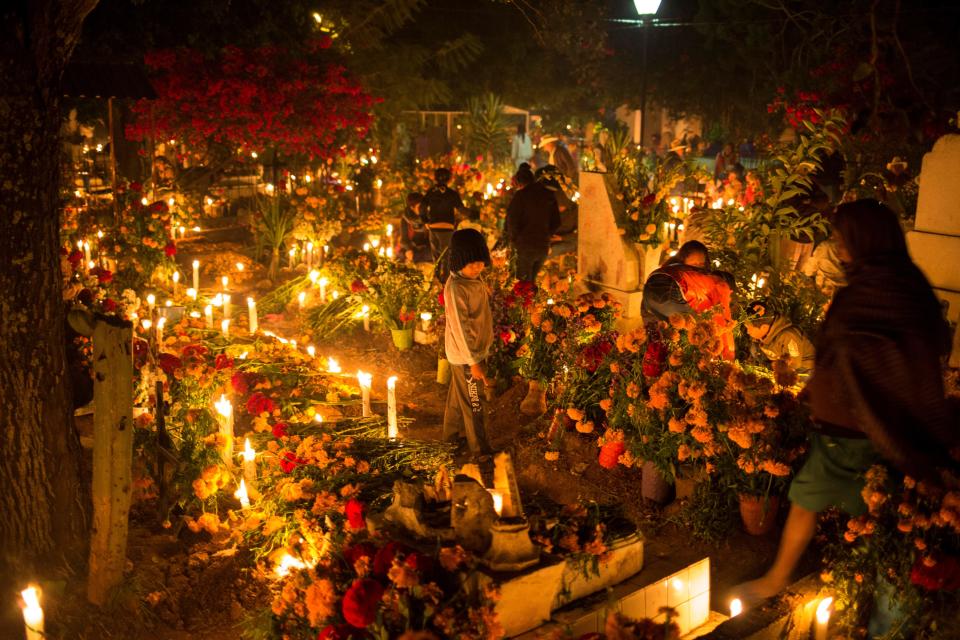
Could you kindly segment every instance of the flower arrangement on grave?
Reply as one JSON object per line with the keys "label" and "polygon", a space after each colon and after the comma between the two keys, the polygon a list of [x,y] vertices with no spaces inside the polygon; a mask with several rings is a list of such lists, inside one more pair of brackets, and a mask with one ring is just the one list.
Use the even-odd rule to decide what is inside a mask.
{"label": "flower arrangement on grave", "polygon": [[108,236],[113,238],[112,255],[116,257],[117,267],[114,277],[121,288],[139,289],[154,278],[168,278],[175,268],[174,257],[178,251],[174,234],[186,221],[177,217],[178,206],[171,207],[167,201],[160,200],[144,205],[137,201],[132,202],[129,209],[123,212],[115,232],[108,232]]}
{"label": "flower arrangement on grave", "polygon": [[878,607],[897,612],[896,616],[902,623],[899,637],[934,638],[943,632],[943,620],[955,614],[960,602],[960,477],[955,469],[936,469],[925,480],[904,475],[880,463],[867,470],[862,496],[868,508],[867,514],[851,518],[842,513],[839,523],[843,538],[832,543],[825,556],[825,569],[820,578],[837,594],[840,625],[855,631],[863,626],[873,609]]}
{"label": "flower arrangement on grave", "polygon": [[485,278],[491,289],[490,305],[493,315],[494,342],[486,363],[490,377],[496,381],[500,391],[518,372],[519,366],[517,354],[523,343],[523,333],[528,320],[528,311],[534,304],[535,289],[533,283],[514,281],[507,265],[499,264],[495,260],[495,266]]}
{"label": "flower arrangement on grave", "polygon": [[433,289],[433,283],[425,278],[422,271],[414,267],[390,260],[382,260],[368,277],[355,279],[351,284],[351,291],[370,306],[390,330],[412,329],[420,314],[420,308]]}
{"label": "flower arrangement on grave", "polygon": [[665,160],[655,162],[652,166],[642,150],[635,149],[626,129],[608,134],[606,153],[609,157],[610,185],[616,199],[624,207],[617,223],[625,237],[632,242],[655,246],[669,241],[668,226],[678,216],[670,202],[670,197],[678,186],[696,172],[692,167],[679,160],[673,161]]}

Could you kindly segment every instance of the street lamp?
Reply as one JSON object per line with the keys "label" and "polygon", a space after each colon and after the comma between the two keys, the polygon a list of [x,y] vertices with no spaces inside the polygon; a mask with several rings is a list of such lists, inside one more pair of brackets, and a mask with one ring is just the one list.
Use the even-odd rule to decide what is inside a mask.
{"label": "street lamp", "polygon": [[647,36],[648,26],[656,14],[662,1],[660,0],[634,0],[634,5],[641,22],[642,36],[642,64],[641,97],[640,138],[640,146],[644,144],[645,123],[646,115],[647,71]]}

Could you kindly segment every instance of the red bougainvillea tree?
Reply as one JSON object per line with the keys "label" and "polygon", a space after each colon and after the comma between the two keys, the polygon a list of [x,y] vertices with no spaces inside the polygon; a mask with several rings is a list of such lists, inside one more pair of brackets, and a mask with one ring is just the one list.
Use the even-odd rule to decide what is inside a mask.
{"label": "red bougainvillea tree", "polygon": [[144,140],[152,135],[160,139],[178,139],[198,150],[216,144],[232,146],[244,151],[274,150],[280,154],[325,157],[335,154],[345,142],[364,136],[372,122],[371,107],[377,101],[349,77],[342,66],[321,60],[331,41],[327,38],[296,52],[277,46],[244,49],[228,47],[211,57],[191,49],[162,50],[147,54],[146,61],[158,99],[141,101],[134,106],[136,121],[127,127],[127,136],[134,140]]}

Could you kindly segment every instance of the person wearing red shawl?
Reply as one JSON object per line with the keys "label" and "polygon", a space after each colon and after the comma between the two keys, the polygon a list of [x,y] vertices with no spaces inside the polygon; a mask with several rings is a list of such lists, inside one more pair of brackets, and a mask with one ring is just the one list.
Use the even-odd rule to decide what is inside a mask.
{"label": "person wearing red shawl", "polygon": [[[733,327],[730,308],[732,289],[722,277],[708,271],[709,252],[706,246],[697,241],[690,241],[683,244],[674,257],[650,275],[644,285],[641,314],[644,323],[648,328],[669,320],[674,315],[697,314],[713,311],[720,314],[726,327]],[[725,358],[732,358],[734,354],[734,343],[732,331],[727,331],[722,334]]]}
{"label": "person wearing red shawl", "polygon": [[939,302],[924,276],[910,258],[899,220],[889,208],[875,200],[861,200],[840,205],[831,220],[848,284],[836,291],[817,340],[814,372],[804,392],[809,401],[812,420],[811,447],[806,461],[791,483],[789,494],[791,505],[775,562],[763,577],[735,588],[735,596],[751,603],[774,595],[786,587],[793,571],[815,533],[817,514],[832,505],[855,517],[867,511],[861,495],[866,470],[880,460],[919,480],[935,475],[938,469],[957,467],[949,452],[958,444],[958,415],[945,396],[941,358],[950,350],[950,334]]}

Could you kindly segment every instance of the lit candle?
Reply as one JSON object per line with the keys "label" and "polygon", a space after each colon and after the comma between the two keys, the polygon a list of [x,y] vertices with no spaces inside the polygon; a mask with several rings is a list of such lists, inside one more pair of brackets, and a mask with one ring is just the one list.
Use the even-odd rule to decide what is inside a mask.
{"label": "lit candle", "polygon": [[193,270],[192,274],[193,282],[193,289],[199,291],[199,268],[200,264],[199,260],[193,260],[192,265]]}
{"label": "lit candle", "polygon": [[226,293],[229,281],[229,277],[225,275],[221,277],[221,281],[222,289],[223,293]]}
{"label": "lit candle", "polygon": [[313,359],[316,355],[316,348],[312,345],[308,345],[306,348],[308,355]]}
{"label": "lit candle", "polygon": [[371,249],[371,245],[369,242],[365,242],[362,247],[364,252],[370,251]]}
{"label": "lit candle", "polygon": [[370,318],[369,313],[370,309],[368,305],[363,305],[361,309],[361,313],[363,318],[363,327],[366,332],[370,332]]}
{"label": "lit candle", "polygon": [[206,321],[206,325],[208,329],[212,329],[214,327],[213,310],[213,306],[209,304],[204,307],[204,316]]}
{"label": "lit candle", "polygon": [[157,322],[156,329],[156,336],[158,345],[162,345],[163,341],[163,331],[166,321],[166,317],[160,317]]}
{"label": "lit candle", "polygon": [[222,459],[224,463],[228,468],[232,468],[233,464],[232,460],[233,438],[233,409],[232,404],[223,393],[220,398],[214,405],[219,417],[220,432],[224,437],[226,443],[222,455]]}
{"label": "lit candle", "polygon": [[249,331],[251,334],[256,333],[258,326],[258,317],[256,305],[254,298],[248,297],[247,299],[248,309]]}
{"label": "lit candle", "polygon": [[296,266],[296,246],[293,246],[289,251],[289,265],[291,268]]}
{"label": "lit candle", "polygon": [[372,374],[358,371],[357,376],[358,382],[361,389],[362,403],[362,417],[369,417],[372,415],[370,401],[370,392],[372,381]]}
{"label": "lit candle", "polygon": [[326,302],[326,288],[329,280],[325,277],[321,277],[318,281],[320,291],[319,295],[321,304]]}
{"label": "lit candle", "polygon": [[229,333],[230,319],[224,318],[221,323],[221,332],[224,337],[229,337]]}
{"label": "lit candle", "polygon": [[814,640],[827,640],[829,623],[833,601],[833,597],[825,597],[818,605],[816,609],[814,632]]}
{"label": "lit candle", "polygon": [[387,224],[386,227],[386,235],[388,238],[392,236],[393,232],[393,225],[391,224]]}
{"label": "lit candle", "polygon": [[245,268],[245,266],[243,262],[237,262],[235,265],[237,271],[240,272],[244,272]]}
{"label": "lit candle", "polygon": [[332,293],[332,298],[333,300],[337,300],[339,297],[339,292],[336,290],[335,289]]}
{"label": "lit candle", "polygon": [[172,274],[173,288],[173,293],[175,297],[178,293],[179,287],[180,275],[178,271],[176,271]]}
{"label": "lit candle", "polygon": [[186,227],[185,226],[181,226],[179,227],[181,239],[184,238],[185,238],[186,231]]}
{"label": "lit candle", "polygon": [[89,241],[85,240],[84,239],[83,244],[84,258],[87,263],[91,262],[91,247]]}
{"label": "lit candle", "polygon": [[731,600],[729,607],[730,609],[730,617],[736,617],[742,613],[743,609],[742,601],[738,597]]}
{"label": "lit candle", "polygon": [[151,316],[152,316],[156,301],[155,295],[151,293],[152,294],[148,294],[146,298],[148,306],[148,310]]}
{"label": "lit candle", "polygon": [[343,371],[341,367],[336,359],[332,357],[328,357],[328,362],[327,369],[329,373],[339,373]]}
{"label": "lit candle", "polygon": [[302,313],[304,308],[306,295],[306,291],[301,291],[298,295],[298,307],[300,312]]}
{"label": "lit candle", "polygon": [[398,437],[397,409],[396,398],[396,386],[397,376],[392,376],[387,379],[387,401],[388,423],[388,438],[394,439]]}
{"label": "lit candle", "polygon": [[195,302],[197,299],[197,289],[193,288],[188,288],[186,292],[187,296],[193,301]]}
{"label": "lit candle", "polygon": [[430,331],[432,320],[432,314],[428,312],[424,312],[420,314],[420,318],[422,322],[422,329],[425,333]]}
{"label": "lit candle", "polygon": [[487,489],[493,499],[493,503],[494,509],[498,517],[501,515],[503,506],[503,495],[501,491],[494,489]]}
{"label": "lit candle", "polygon": [[319,271],[315,270],[310,270],[308,276],[312,284],[316,285],[320,275]]}
{"label": "lit candle", "polygon": [[249,438],[245,438],[244,445],[244,449],[242,453],[244,478],[248,487],[252,490],[255,490],[256,478],[256,468],[255,459],[256,453],[250,443]]}
{"label": "lit candle", "polygon": [[241,508],[244,509],[249,508],[250,502],[247,490],[244,479],[241,479],[239,484],[238,489],[233,495],[238,498],[241,504]]}
{"label": "lit candle", "polygon": [[229,319],[232,317],[231,295],[225,294],[222,297],[222,299],[224,318]]}
{"label": "lit candle", "polygon": [[26,640],[43,640],[44,636],[44,614],[39,602],[41,593],[39,587],[31,586],[21,591],[21,598],[23,602],[22,611],[25,627],[25,634]]}
{"label": "lit candle", "polygon": [[308,242],[306,246],[306,256],[307,268],[310,269],[312,268],[314,246],[313,242]]}

